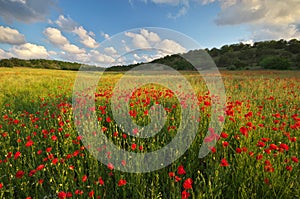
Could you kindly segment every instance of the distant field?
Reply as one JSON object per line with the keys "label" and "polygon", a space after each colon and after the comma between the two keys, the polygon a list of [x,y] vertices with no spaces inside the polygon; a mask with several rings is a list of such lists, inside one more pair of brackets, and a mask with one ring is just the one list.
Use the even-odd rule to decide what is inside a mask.
{"label": "distant field", "polygon": [[[221,71],[227,95],[226,114],[224,128],[220,138],[211,135],[212,139],[219,139],[217,144],[209,155],[202,159],[198,159],[198,153],[208,128],[209,118],[212,100],[203,81],[196,72],[182,72],[196,92],[200,109],[199,127],[195,140],[184,155],[170,165],[160,170],[141,174],[119,172],[113,166],[107,166],[97,161],[88,151],[80,140],[73,119],[72,94],[77,72],[70,71],[22,68],[0,68],[0,184],[0,198],[116,198],[249,198],[300,198],[299,160],[300,156],[299,142],[300,126],[300,71],[253,70],[249,71]],[[95,108],[99,125],[108,139],[116,145],[128,151],[143,153],[157,150],[169,143],[176,134],[181,112],[180,105],[171,91],[158,85],[147,85],[140,88],[130,99],[130,116],[135,123],[145,125],[149,123],[148,110],[155,102],[160,103],[168,110],[166,124],[154,138],[137,139],[128,135],[116,126],[110,107],[110,99],[115,85],[122,76],[122,73],[104,73],[96,93]]]}

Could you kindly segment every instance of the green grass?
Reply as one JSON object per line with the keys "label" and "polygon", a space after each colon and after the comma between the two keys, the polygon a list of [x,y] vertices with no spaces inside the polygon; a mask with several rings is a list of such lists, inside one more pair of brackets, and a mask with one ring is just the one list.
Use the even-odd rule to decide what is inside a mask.
{"label": "green grass", "polygon": [[[195,72],[182,72],[190,82],[198,97],[201,117],[196,137],[191,146],[179,159],[163,169],[146,173],[127,173],[112,169],[97,161],[82,144],[73,120],[72,95],[76,72],[56,70],[17,68],[0,68],[0,144],[0,198],[38,198],[62,196],[69,192],[73,198],[134,198],[181,198],[185,189],[183,185],[188,178],[192,179],[192,189],[185,190],[190,194],[189,198],[296,198],[300,196],[299,164],[296,160],[299,156],[300,108],[300,71],[222,71],[227,98],[227,114],[223,131],[229,136],[222,136],[215,147],[216,152],[211,153],[201,160],[197,157],[208,127],[210,106],[203,103],[211,100],[202,79]],[[143,153],[157,150],[169,143],[175,135],[180,119],[181,108],[176,97],[164,97],[168,89],[155,85],[145,85],[136,92],[129,102],[134,105],[130,108],[138,114],[132,118],[134,122],[145,125],[151,122],[145,112],[156,100],[170,109],[165,125],[159,133],[152,138],[138,139],[128,135],[124,139],[122,130],[116,126],[110,107],[110,97],[113,92],[114,86],[123,75],[120,73],[105,73],[98,87],[96,101],[96,111],[99,126],[106,129],[104,133],[111,142],[128,151]],[[182,164],[187,174],[179,174],[177,169]],[[224,157],[230,166],[219,166]],[[17,171],[25,172],[21,178],[16,177]],[[126,185],[118,186],[120,180],[126,180]],[[151,100],[148,105],[143,101],[147,97]],[[247,135],[242,133],[242,127],[247,128]],[[263,142],[265,146],[259,147],[258,142]],[[169,177],[170,172],[174,172],[175,177]],[[133,150],[131,144],[136,144],[137,148]],[[16,152],[21,152],[20,156],[15,158]],[[105,105],[105,111],[98,110]],[[25,147],[32,141],[33,145]],[[141,152],[139,146],[144,147]],[[108,116],[112,121],[107,120]],[[239,148],[242,152],[238,153]]]}

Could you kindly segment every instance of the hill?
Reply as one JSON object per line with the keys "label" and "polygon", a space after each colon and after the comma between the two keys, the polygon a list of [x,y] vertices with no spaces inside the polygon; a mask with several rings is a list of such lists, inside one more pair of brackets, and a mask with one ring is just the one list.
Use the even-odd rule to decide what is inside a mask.
{"label": "hill", "polygon": [[[225,45],[220,48],[204,49],[212,58],[219,69],[220,68],[231,70],[254,69],[258,68],[275,69],[300,69],[300,41],[296,39],[293,39],[288,41],[284,40],[273,41],[275,40],[256,42],[253,45],[240,43],[237,44]],[[12,58],[8,59],[4,59],[0,60],[0,67],[24,67],[41,68],[67,70],[79,70],[82,64],[78,63],[74,63],[55,60],[36,59],[28,60],[24,60],[16,58]],[[188,56],[204,50],[194,50],[189,52],[186,54],[179,54],[169,55],[151,62],[149,63],[155,63],[164,64],[172,67],[177,70],[194,70],[193,66],[182,57]],[[126,71],[138,65],[139,64],[131,64],[133,65],[119,66],[115,66],[105,69],[109,71]],[[85,66],[90,70],[103,70],[103,68],[99,68],[95,66]]]}

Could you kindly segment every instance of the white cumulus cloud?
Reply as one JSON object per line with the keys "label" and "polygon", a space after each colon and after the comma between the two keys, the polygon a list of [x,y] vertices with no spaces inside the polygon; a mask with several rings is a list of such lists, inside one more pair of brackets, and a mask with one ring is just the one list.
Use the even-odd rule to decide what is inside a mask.
{"label": "white cumulus cloud", "polygon": [[80,48],[77,46],[73,44],[68,43],[66,44],[62,46],[61,45],[61,49],[69,53],[74,54],[80,54],[85,53],[85,50]]}
{"label": "white cumulus cloud", "polygon": [[2,49],[0,49],[0,59],[5,59],[13,57],[13,54],[10,52],[8,52]]}
{"label": "white cumulus cloud", "polygon": [[91,50],[89,54],[89,56],[92,62],[96,63],[103,66],[107,66],[111,63],[115,62],[115,59],[111,56],[98,52],[100,51],[95,50]]}
{"label": "white cumulus cloud", "polygon": [[49,27],[44,30],[44,34],[52,44],[59,46],[62,46],[69,43],[68,39],[64,36],[62,35],[61,31],[55,28]]}
{"label": "white cumulus cloud", "polygon": [[6,27],[0,26],[0,43],[5,43],[15,45],[24,44],[25,42],[25,37],[22,33],[21,35],[18,30],[10,28],[11,27]]}
{"label": "white cumulus cloud", "polygon": [[61,31],[55,28],[54,28],[49,27],[45,29],[44,34],[47,38],[52,44],[69,53],[79,54],[81,53],[85,53],[85,50],[80,48],[79,47],[75,45],[70,43],[68,39],[64,36],[62,35]]}
{"label": "white cumulus cloud", "polygon": [[15,46],[11,49],[11,53],[18,58],[25,59],[47,59],[49,56],[49,54],[45,47],[43,46],[38,45],[29,43],[26,43],[21,45]]}
{"label": "white cumulus cloud", "polygon": [[117,54],[117,52],[115,48],[113,47],[107,47],[103,50],[108,54],[113,55]]}
{"label": "white cumulus cloud", "polygon": [[77,25],[77,24],[74,20],[69,17],[65,17],[64,15],[60,15],[58,19],[54,22],[63,30],[68,31],[73,31]]}
{"label": "white cumulus cloud", "polygon": [[95,41],[96,40],[89,35],[92,35],[93,33],[92,34],[87,32],[82,26],[78,27],[74,27],[76,28],[71,32],[73,32],[79,36],[80,40],[81,43],[85,46],[89,48],[95,48],[99,46],[99,44]]}
{"label": "white cumulus cloud", "polygon": [[109,39],[110,37],[110,35],[106,33],[102,32],[101,33],[100,32],[101,36],[105,38],[105,39]]}

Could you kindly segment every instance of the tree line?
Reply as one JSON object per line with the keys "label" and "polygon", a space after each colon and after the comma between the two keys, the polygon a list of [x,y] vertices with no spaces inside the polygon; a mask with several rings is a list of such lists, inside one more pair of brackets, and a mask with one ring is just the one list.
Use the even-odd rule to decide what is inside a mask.
{"label": "tree line", "polygon": [[[241,43],[228,45],[225,45],[220,48],[204,49],[212,58],[218,68],[232,70],[255,69],[265,68],[266,69],[300,69],[300,40],[294,39],[287,41],[282,39],[277,41],[276,40],[256,42],[253,45]],[[0,67],[24,67],[41,68],[65,70],[78,70],[83,64],[72,62],[68,62],[55,60],[35,59],[26,60],[15,58],[11,58],[9,59],[4,59],[0,60]],[[179,54],[169,55],[155,60],[149,63],[156,63],[170,66],[177,70],[194,70],[195,68],[184,58],[198,53],[204,50],[194,50],[189,52],[186,54]],[[109,71],[126,71],[138,65],[139,64],[133,64],[131,65],[115,66],[105,69]],[[103,68],[99,68],[95,66],[84,66],[90,70],[103,70]]]}

